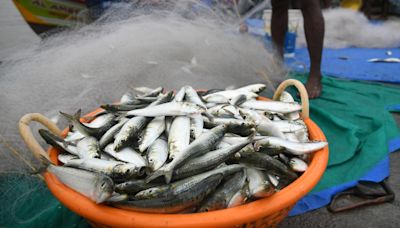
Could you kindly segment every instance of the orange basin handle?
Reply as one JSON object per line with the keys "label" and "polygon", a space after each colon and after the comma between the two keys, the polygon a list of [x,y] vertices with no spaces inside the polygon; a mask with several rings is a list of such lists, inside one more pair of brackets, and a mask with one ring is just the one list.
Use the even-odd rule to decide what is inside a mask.
{"label": "orange basin handle", "polygon": [[46,159],[50,160],[48,154],[37,141],[34,137],[32,133],[31,129],[29,126],[32,121],[37,122],[41,124],[47,128],[53,133],[61,137],[62,133],[60,129],[56,126],[56,124],[41,114],[37,113],[30,113],[25,115],[20,119],[19,124],[19,128],[20,134],[22,138],[31,152],[33,153],[36,158],[40,160],[42,156],[43,157],[48,158]]}
{"label": "orange basin handle", "polygon": [[273,100],[279,100],[280,97],[282,93],[287,87],[291,86],[295,86],[296,88],[299,92],[301,99],[302,108],[302,112],[301,115],[303,119],[305,119],[309,118],[309,103],[308,94],[306,89],[303,84],[299,81],[294,79],[290,79],[283,81],[278,87],[273,97]]}

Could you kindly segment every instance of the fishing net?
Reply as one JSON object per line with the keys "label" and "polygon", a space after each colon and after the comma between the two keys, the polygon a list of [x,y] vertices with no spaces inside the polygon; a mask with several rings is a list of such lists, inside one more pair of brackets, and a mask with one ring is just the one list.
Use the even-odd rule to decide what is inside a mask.
{"label": "fishing net", "polygon": [[[265,50],[262,43],[247,35],[238,33],[237,19],[228,11],[210,10],[200,5],[193,8],[193,2],[179,1],[179,4],[166,3],[161,6],[132,9],[131,5],[120,4],[116,7],[112,8],[96,23],[49,37],[36,45],[7,57],[0,66],[0,101],[1,107],[0,124],[0,198],[3,202],[0,211],[0,226],[30,226],[45,213],[49,213],[55,208],[66,211],[51,221],[47,221],[50,227],[58,222],[76,226],[87,224],[63,207],[48,191],[43,181],[29,173],[33,171],[27,164],[37,168],[39,165],[20,138],[17,127],[18,120],[26,113],[36,112],[41,113],[55,121],[62,128],[68,125],[59,115],[59,111],[72,113],[81,108],[86,113],[96,108],[101,104],[116,101],[126,92],[140,86],[153,87],[162,86],[169,90],[188,85],[198,88],[225,88],[229,86],[237,87],[245,84],[283,80],[285,72],[279,63],[274,59],[273,52]],[[259,76],[258,71],[264,72],[268,79]],[[39,126],[33,125],[34,133]]]}

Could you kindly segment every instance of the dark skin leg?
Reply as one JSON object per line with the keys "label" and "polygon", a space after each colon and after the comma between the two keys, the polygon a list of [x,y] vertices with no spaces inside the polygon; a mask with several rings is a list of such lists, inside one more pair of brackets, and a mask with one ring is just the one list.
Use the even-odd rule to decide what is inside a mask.
{"label": "dark skin leg", "polygon": [[319,0],[302,0],[301,5],[301,10],[303,15],[304,21],[304,27],[308,50],[310,57],[310,73],[309,78],[305,86],[311,99],[315,98],[320,96],[322,90],[321,75],[321,60],[323,45],[324,31],[324,21]]}
{"label": "dark skin leg", "polygon": [[288,16],[289,0],[272,0],[272,5],[271,28],[271,32],[272,40],[276,47],[278,52],[283,59],[284,48],[283,50],[284,45],[285,35],[287,31],[288,21]]}
{"label": "dark skin leg", "polygon": [[[305,86],[311,99],[315,98],[320,96],[322,88],[320,67],[323,44],[324,30],[324,23],[319,0],[301,0],[300,5],[304,20],[304,26],[306,39],[311,62],[309,78]],[[272,39],[281,57],[283,58],[283,51],[284,41],[288,23],[288,14],[289,0],[272,0],[272,5],[273,9],[271,21],[271,31]]]}

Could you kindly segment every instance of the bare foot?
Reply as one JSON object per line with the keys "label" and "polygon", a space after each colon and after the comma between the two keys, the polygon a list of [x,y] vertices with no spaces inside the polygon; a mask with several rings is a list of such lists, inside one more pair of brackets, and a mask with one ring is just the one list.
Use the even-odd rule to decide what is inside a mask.
{"label": "bare foot", "polygon": [[305,85],[306,88],[308,93],[309,99],[313,99],[319,97],[322,91],[321,75],[312,75],[310,74],[309,78],[306,84]]}

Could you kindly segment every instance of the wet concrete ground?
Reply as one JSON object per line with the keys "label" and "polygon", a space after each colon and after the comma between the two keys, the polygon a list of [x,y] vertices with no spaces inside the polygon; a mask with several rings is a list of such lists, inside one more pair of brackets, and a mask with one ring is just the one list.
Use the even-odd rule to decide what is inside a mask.
{"label": "wet concrete ground", "polygon": [[[358,227],[367,228],[371,227],[388,228],[395,228],[399,227],[400,221],[400,149],[390,155],[390,176],[388,180],[390,186],[395,194],[395,199],[393,202],[376,205],[368,206],[348,211],[333,214],[328,211],[326,207],[301,215],[287,218],[279,225],[279,228],[290,228],[294,227],[298,228],[313,227],[335,228],[350,227]],[[398,126],[400,127],[400,114],[394,114]]]}

